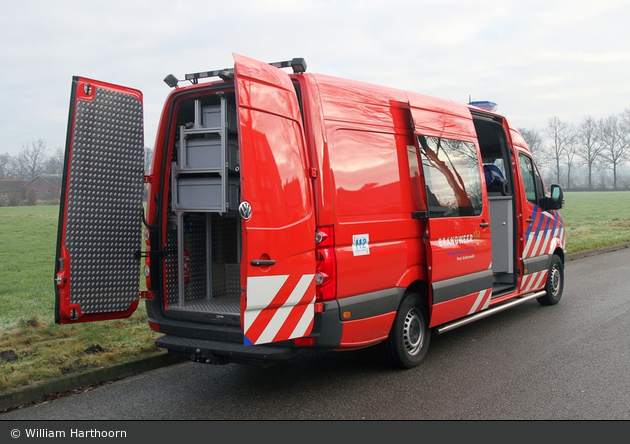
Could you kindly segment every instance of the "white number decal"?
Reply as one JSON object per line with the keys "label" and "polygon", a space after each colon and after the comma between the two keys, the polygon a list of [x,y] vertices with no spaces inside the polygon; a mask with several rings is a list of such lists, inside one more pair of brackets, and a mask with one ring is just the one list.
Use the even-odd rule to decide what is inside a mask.
{"label": "white number decal", "polygon": [[370,254],[369,249],[369,234],[362,234],[360,235],[353,235],[353,255],[355,256],[362,255],[366,255]]}

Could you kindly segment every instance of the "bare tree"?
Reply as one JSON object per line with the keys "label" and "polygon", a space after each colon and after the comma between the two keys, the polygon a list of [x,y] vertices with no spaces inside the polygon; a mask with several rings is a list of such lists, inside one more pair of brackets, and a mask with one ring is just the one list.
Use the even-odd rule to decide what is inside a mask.
{"label": "bare tree", "polygon": [[564,151],[564,156],[566,161],[567,175],[567,189],[571,189],[572,185],[571,178],[571,174],[574,162],[575,157],[577,154],[578,149],[575,142],[575,138],[573,138],[573,142],[566,147]]}
{"label": "bare tree", "polygon": [[630,153],[627,151],[630,151],[630,106],[620,113],[620,121],[622,137],[626,148],[626,154],[624,157],[624,162],[630,160]]}
{"label": "bare tree", "polygon": [[523,137],[533,156],[538,163],[544,164],[548,159],[544,152],[543,148],[544,140],[539,130],[535,128],[530,129],[524,128],[518,128],[519,131]]}
{"label": "bare tree", "polygon": [[22,149],[13,160],[13,173],[16,177],[30,180],[43,173],[45,170],[47,160],[46,153],[47,149],[45,141],[41,139],[34,141],[30,145],[27,143],[22,145]]}
{"label": "bare tree", "polygon": [[582,119],[577,128],[577,133],[576,137],[577,149],[576,153],[578,157],[582,159],[588,170],[588,188],[593,189],[593,170],[601,154],[602,147],[598,140],[598,124],[592,116],[587,116]]}
{"label": "bare tree", "polygon": [[7,153],[0,155],[0,179],[4,179],[9,178],[12,161],[12,160],[11,156]]}
{"label": "bare tree", "polygon": [[629,150],[628,138],[624,135],[625,125],[625,116],[623,113],[619,116],[613,115],[599,121],[599,125],[602,145],[602,158],[606,166],[612,171],[613,177],[613,188],[617,191],[617,176],[620,165],[628,158]]}
{"label": "bare tree", "polygon": [[49,157],[45,167],[45,172],[49,174],[62,174],[64,159],[64,155],[65,155],[64,151],[61,147],[57,147],[53,155]]}
{"label": "bare tree", "polygon": [[560,170],[562,158],[568,154],[566,152],[574,142],[575,136],[575,131],[572,125],[560,120],[556,115],[548,120],[548,125],[546,129],[547,134],[551,140],[551,153],[552,159],[555,165],[556,182],[560,183]]}
{"label": "bare tree", "polygon": [[145,146],[144,153],[144,170],[146,175],[150,174],[151,173],[153,154],[153,149],[146,147]]}

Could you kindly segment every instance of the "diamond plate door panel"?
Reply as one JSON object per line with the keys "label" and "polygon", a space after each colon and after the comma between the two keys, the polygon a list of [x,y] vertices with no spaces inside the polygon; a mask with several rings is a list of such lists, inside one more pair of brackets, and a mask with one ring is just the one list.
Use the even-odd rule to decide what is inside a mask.
{"label": "diamond plate door panel", "polygon": [[[84,321],[125,317],[132,313],[138,301],[140,270],[140,260],[136,253],[141,249],[142,203],[144,168],[143,110],[140,91],[131,94],[124,88],[75,77],[71,110],[74,103],[74,124],[68,138],[64,177],[64,201],[60,208],[66,208],[66,214],[60,213],[60,235],[58,241],[58,258],[64,258],[65,266],[57,265],[58,315],[63,319]],[[112,316],[99,316],[110,312]],[[86,319],[76,319],[84,315]]]}

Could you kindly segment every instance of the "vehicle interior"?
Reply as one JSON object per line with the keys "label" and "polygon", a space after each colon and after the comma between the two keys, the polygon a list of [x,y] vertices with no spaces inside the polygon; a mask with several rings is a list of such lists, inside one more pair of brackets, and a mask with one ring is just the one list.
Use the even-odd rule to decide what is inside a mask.
{"label": "vehicle interior", "polygon": [[500,296],[513,290],[516,285],[517,274],[516,249],[516,203],[514,197],[514,177],[510,162],[511,153],[505,131],[501,123],[486,115],[473,112],[473,120],[477,132],[486,180],[490,214],[492,245],[492,269],[494,278],[493,289],[493,297]]}

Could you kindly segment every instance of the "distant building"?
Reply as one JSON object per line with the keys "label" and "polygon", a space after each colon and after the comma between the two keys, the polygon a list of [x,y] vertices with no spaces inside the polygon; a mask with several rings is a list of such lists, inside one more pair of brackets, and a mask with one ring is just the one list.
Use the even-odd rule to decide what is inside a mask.
{"label": "distant building", "polygon": [[7,205],[18,205],[24,198],[24,192],[23,188],[27,181],[26,179],[0,179],[0,206]]}
{"label": "distant building", "polygon": [[23,185],[24,194],[26,195],[29,189],[34,191],[38,200],[58,200],[60,197],[61,184],[62,176],[53,174],[41,174],[29,181]]}
{"label": "distant building", "polygon": [[0,197],[7,198],[9,197],[9,194],[16,193],[22,193],[22,187],[27,183],[27,179],[0,179]]}

